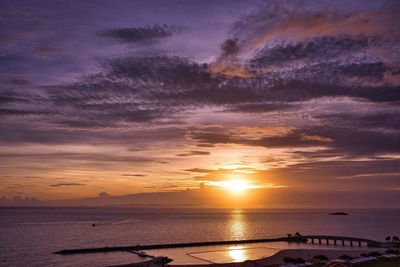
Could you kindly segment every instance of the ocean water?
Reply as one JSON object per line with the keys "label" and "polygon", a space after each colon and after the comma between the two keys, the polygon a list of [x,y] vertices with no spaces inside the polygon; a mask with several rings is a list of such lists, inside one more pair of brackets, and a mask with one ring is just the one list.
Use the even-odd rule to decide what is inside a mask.
{"label": "ocean water", "polygon": [[382,241],[387,235],[395,235],[400,236],[400,210],[349,210],[350,216],[330,216],[326,210],[252,210],[180,209],[122,207],[108,207],[106,208],[0,208],[0,266],[102,266],[135,262],[142,260],[132,253],[110,253],[75,255],[64,256],[53,254],[57,250],[77,248],[185,242],[252,239],[280,237],[290,233],[337,235],[368,238]]}

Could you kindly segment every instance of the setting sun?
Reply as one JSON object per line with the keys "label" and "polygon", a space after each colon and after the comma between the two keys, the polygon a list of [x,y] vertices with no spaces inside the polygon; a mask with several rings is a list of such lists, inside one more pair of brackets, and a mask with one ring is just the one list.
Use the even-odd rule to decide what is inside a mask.
{"label": "setting sun", "polygon": [[228,181],[224,182],[223,186],[224,188],[233,192],[241,192],[248,188],[248,182],[243,180],[230,180],[232,181]]}
{"label": "setting sun", "polygon": [[223,181],[219,183],[219,186],[224,189],[237,193],[239,193],[245,190],[250,188],[254,188],[254,186],[250,185],[249,181],[236,179],[236,180]]}

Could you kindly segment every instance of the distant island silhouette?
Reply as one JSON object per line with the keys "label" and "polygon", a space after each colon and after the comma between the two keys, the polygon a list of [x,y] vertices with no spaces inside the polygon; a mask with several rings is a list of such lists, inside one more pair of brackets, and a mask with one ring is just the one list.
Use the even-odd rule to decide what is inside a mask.
{"label": "distant island silhouette", "polygon": [[330,215],[346,215],[344,216],[350,215],[348,213],[344,212],[335,212],[327,214]]}

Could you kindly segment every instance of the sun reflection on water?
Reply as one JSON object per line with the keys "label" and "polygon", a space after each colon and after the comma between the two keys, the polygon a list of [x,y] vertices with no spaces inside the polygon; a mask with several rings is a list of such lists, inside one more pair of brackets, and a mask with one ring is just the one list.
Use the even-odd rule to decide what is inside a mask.
{"label": "sun reflection on water", "polygon": [[245,239],[246,235],[246,229],[247,227],[244,216],[241,210],[234,210],[231,215],[231,218],[229,222],[230,236],[231,239],[237,240],[241,239]]}

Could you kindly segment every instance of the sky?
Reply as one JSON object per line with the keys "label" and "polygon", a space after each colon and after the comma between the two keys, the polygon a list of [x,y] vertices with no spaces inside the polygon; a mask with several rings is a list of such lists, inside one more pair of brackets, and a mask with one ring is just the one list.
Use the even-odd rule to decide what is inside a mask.
{"label": "sky", "polygon": [[[0,7],[0,196],[4,199],[36,198],[45,201],[151,193],[153,197],[167,193],[179,201],[181,192],[198,192],[208,190],[229,200],[236,191],[241,194],[241,201],[253,191],[268,197],[250,204],[259,207],[318,207],[322,202],[331,207],[338,203],[358,207],[399,207],[400,197],[400,3],[396,1],[267,1],[229,0],[63,1],[59,0],[43,1],[2,0]],[[210,197],[206,202],[212,206],[216,198]]]}

